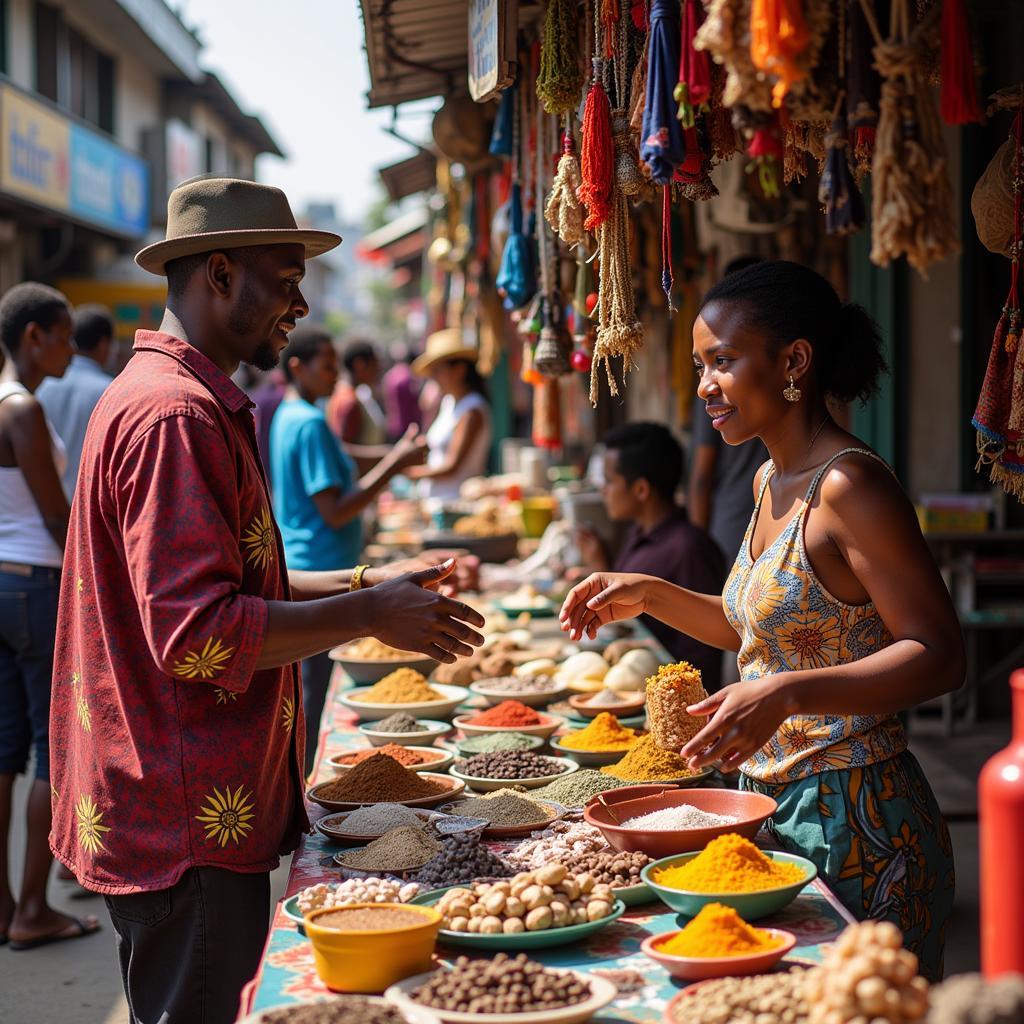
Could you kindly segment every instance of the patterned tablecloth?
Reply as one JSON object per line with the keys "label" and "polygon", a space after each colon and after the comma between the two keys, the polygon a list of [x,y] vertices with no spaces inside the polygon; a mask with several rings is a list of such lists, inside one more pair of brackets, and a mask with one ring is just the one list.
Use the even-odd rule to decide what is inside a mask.
{"label": "patterned tablecloth", "polygon": [[[686,921],[658,902],[628,909],[620,919],[583,943],[533,952],[530,956],[548,965],[590,971],[639,972],[644,985],[625,992],[593,1019],[597,1021],[660,1022],[667,1002],[683,987],[639,950],[644,938],[681,927]],[[258,974],[243,993],[241,1015],[278,1006],[318,1001],[332,995],[316,975],[310,944],[278,905],[275,911],[271,930]],[[820,961],[823,945],[834,940],[852,918],[822,882],[814,881],[783,912],[757,924],[784,928],[797,934],[798,942],[789,960]],[[338,849],[315,832],[305,837],[294,855],[286,893],[286,899],[309,885],[340,880],[339,870],[331,861]],[[324,713],[325,728],[321,736],[318,763],[338,752],[365,747],[365,740],[355,731],[356,717],[333,698],[345,684],[337,675]],[[438,946],[437,955],[443,962],[464,951]],[[311,821],[328,813],[311,804]],[[317,781],[331,776],[325,772]]]}

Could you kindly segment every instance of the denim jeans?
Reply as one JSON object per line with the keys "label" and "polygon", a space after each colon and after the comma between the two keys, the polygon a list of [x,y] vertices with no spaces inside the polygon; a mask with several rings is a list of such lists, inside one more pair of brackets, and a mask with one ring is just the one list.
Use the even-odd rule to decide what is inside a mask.
{"label": "denim jeans", "polygon": [[60,569],[33,566],[29,575],[0,571],[0,775],[25,773],[32,748],[36,753],[35,772],[37,778],[47,780],[49,776],[49,715],[60,579]]}

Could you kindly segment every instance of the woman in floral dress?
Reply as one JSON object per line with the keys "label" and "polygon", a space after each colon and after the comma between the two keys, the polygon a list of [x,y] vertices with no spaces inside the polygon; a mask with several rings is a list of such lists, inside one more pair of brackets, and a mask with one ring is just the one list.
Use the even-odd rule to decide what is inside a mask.
{"label": "woman in floral dress", "polygon": [[855,916],[896,922],[929,978],[941,977],[945,926],[953,904],[954,866],[948,831],[918,763],[908,751],[898,712],[958,688],[964,677],[964,655],[959,625],[945,586],[920,531],[912,506],[883,460],[835,422],[829,405],[869,397],[885,369],[877,327],[861,307],[842,303],[826,279],[798,264],[774,260],[724,278],[706,297],[693,331],[699,395],[726,443],[737,444],[759,436],[771,455],[752,481],[756,507],[722,597],[699,594],[642,575],[598,573],[573,588],[561,612],[562,627],[574,638],[592,636],[605,623],[648,613],[708,644],[737,652],[741,679],[688,710],[710,718],[682,753],[694,769],[716,762],[724,771],[740,770],[741,787],[770,794],[780,806],[769,824],[784,848],[812,859],[827,882]]}

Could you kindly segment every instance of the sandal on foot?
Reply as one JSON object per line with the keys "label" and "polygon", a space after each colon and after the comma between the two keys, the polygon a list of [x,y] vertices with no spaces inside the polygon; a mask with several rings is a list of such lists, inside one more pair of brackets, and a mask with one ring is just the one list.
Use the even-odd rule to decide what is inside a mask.
{"label": "sandal on foot", "polygon": [[23,940],[10,940],[9,944],[11,951],[24,951],[63,941],[77,939],[94,933],[100,930],[99,922],[84,920],[72,917],[69,924],[57,931],[31,939]]}

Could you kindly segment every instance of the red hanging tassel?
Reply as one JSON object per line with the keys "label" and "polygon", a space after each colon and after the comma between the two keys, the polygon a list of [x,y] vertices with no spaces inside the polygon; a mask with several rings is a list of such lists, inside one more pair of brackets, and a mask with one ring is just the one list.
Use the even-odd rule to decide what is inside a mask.
{"label": "red hanging tassel", "polygon": [[647,0],[631,0],[631,5],[630,9],[632,21],[634,26],[638,31],[646,33],[649,29],[648,9]]}
{"label": "red hanging tassel", "polygon": [[773,117],[772,121],[756,129],[748,145],[747,153],[752,159],[752,164],[747,167],[748,172],[756,169],[763,194],[767,198],[778,198],[780,194],[779,179],[779,169],[783,164],[785,153],[782,132],[777,117]]}
{"label": "red hanging tassel", "polygon": [[586,100],[582,129],[581,164],[581,183],[576,196],[587,211],[588,215],[584,225],[587,231],[593,231],[608,218],[610,212],[615,160],[614,147],[611,129],[611,111],[609,99],[600,80],[600,59],[594,58],[594,79]]}
{"label": "red hanging tassel", "polygon": [[711,93],[711,78],[710,57],[707,51],[694,49],[694,37],[704,21],[704,12],[700,0],[684,0],[681,22],[681,34],[679,80],[673,94],[676,101],[680,104],[677,116],[685,129],[693,127],[696,110],[707,104]]}
{"label": "red hanging tassel", "polygon": [[943,0],[941,26],[941,91],[940,110],[942,118],[947,124],[956,125],[983,121],[976,89],[976,79],[970,31],[965,0]]}

